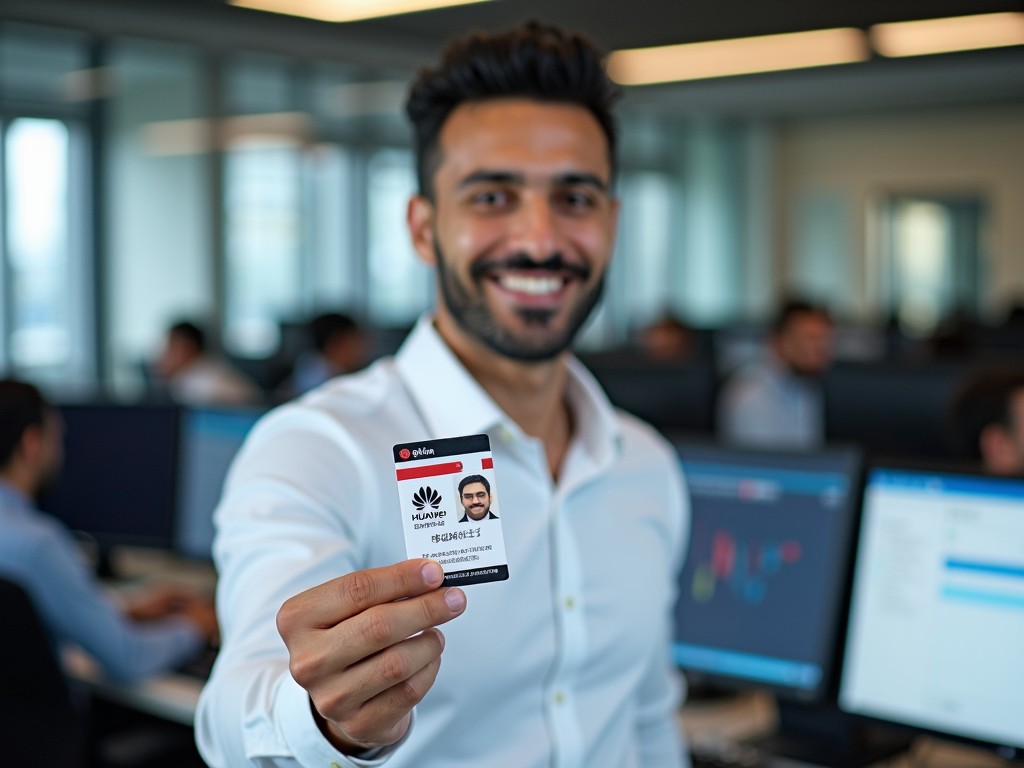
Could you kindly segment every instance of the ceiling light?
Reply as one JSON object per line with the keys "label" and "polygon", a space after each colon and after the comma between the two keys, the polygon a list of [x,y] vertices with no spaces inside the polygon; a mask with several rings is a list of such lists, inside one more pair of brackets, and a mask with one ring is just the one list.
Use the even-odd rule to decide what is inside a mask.
{"label": "ceiling light", "polygon": [[870,34],[873,46],[879,54],[889,57],[911,56],[1024,44],[1024,12],[1005,12],[979,15],[879,24],[871,27]]}
{"label": "ceiling light", "polygon": [[299,16],[332,22],[347,22],[385,16],[395,15],[486,1],[487,0],[229,0],[229,4],[246,8],[283,14]]}
{"label": "ceiling light", "polygon": [[709,78],[840,64],[866,60],[869,55],[866,38],[861,30],[850,28],[822,30],[615,51],[609,57],[608,67],[611,78],[624,86]]}

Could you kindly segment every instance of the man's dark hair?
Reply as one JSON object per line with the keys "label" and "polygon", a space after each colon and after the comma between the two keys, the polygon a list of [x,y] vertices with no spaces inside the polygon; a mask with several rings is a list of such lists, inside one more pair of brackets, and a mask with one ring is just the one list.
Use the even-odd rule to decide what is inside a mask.
{"label": "man's dark hair", "polygon": [[206,335],[202,328],[190,321],[178,321],[171,325],[168,331],[169,335],[177,336],[186,340],[195,346],[198,351],[205,351],[206,347]]}
{"label": "man's dark hair", "polygon": [[350,316],[342,313],[333,312],[316,315],[310,322],[310,328],[312,339],[315,349],[319,352],[324,352],[332,338],[339,334],[343,335],[359,331],[358,323]]}
{"label": "man's dark hair", "polygon": [[578,105],[588,110],[598,122],[607,139],[610,165],[614,176],[616,165],[616,129],[612,108],[620,93],[608,78],[602,64],[603,54],[587,37],[566,32],[553,25],[533,21],[500,33],[475,32],[451,42],[443,52],[439,66],[421,70],[410,91],[406,104],[406,113],[413,124],[419,193],[433,200],[433,175],[440,163],[439,135],[450,113],[463,103],[508,97],[521,97],[538,101]]}
{"label": "man's dark hair", "polygon": [[958,456],[979,461],[982,457],[980,445],[981,436],[985,429],[993,425],[1012,428],[1012,399],[1017,392],[1024,392],[1024,370],[980,372],[969,378],[958,390],[953,399],[948,416],[948,424],[952,447]]}
{"label": "man's dark hair", "polygon": [[831,323],[831,317],[827,309],[822,305],[803,299],[787,299],[781,306],[773,322],[773,331],[777,334],[784,332],[795,317],[802,315],[815,315]]}
{"label": "man's dark hair", "polygon": [[0,383],[0,468],[6,468],[12,460],[26,430],[33,426],[42,426],[51,407],[37,388],[32,384],[11,379],[2,379]]}
{"label": "man's dark hair", "polygon": [[467,485],[475,483],[482,483],[487,493],[490,494],[490,485],[488,480],[481,475],[470,475],[463,478],[460,482],[458,488],[459,495],[461,496],[464,489]]}

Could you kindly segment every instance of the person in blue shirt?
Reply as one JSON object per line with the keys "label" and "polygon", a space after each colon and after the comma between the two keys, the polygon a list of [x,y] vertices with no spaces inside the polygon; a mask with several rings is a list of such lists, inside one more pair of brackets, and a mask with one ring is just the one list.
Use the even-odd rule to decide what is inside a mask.
{"label": "person in blue shirt", "polygon": [[775,322],[770,342],[770,354],[765,362],[740,371],[727,382],[719,398],[718,415],[718,436],[727,443],[751,447],[808,450],[819,447],[825,442],[824,403],[821,380],[832,361],[834,331],[830,316],[824,308],[804,301],[792,300],[784,304]]}
{"label": "person in blue shirt", "polygon": [[170,669],[190,659],[218,633],[212,604],[205,599],[175,587],[155,587],[121,606],[109,596],[85,564],[71,533],[56,519],[38,510],[34,500],[41,490],[57,480],[63,459],[63,428],[58,411],[49,404],[34,385],[14,380],[0,380],[0,577],[19,584],[28,593],[56,648],[70,643],[81,648],[97,661],[108,679],[133,681]]}
{"label": "person in blue shirt", "polygon": [[353,372],[363,367],[367,358],[367,340],[363,330],[353,317],[343,313],[330,312],[317,315],[309,322],[309,331],[313,348],[299,358],[286,385],[285,397],[292,397],[302,394],[341,374]]}

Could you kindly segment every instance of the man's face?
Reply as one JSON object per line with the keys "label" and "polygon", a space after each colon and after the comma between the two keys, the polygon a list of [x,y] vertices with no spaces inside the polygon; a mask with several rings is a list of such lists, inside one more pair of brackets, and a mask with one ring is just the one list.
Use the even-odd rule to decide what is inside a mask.
{"label": "man's face", "polygon": [[36,468],[37,486],[36,490],[37,494],[50,490],[57,483],[63,464],[64,454],[63,445],[64,431],[63,422],[58,412],[50,410],[46,415],[40,431],[40,441]]}
{"label": "man's face", "polygon": [[582,107],[509,98],[467,103],[455,108],[443,126],[439,141],[440,160],[433,179],[434,201],[418,197],[409,204],[409,223],[416,249],[424,260],[437,266],[441,298],[437,311],[438,327],[448,339],[453,333],[508,358],[525,361],[550,359],[565,349],[598,300],[615,235],[618,205],[610,195],[610,167],[607,141],[597,121]]}
{"label": "man's face", "polygon": [[776,351],[785,364],[796,374],[807,377],[815,377],[824,373],[831,363],[833,340],[833,326],[825,316],[809,312],[794,315],[776,337],[775,342]]}
{"label": "man's face", "polygon": [[1010,426],[998,425],[993,427],[994,432],[987,442],[983,435],[982,453],[987,469],[996,474],[1024,476],[1024,389],[1018,389],[1012,394],[1009,405]]}
{"label": "man's face", "polygon": [[490,495],[482,483],[468,483],[462,490],[460,499],[463,506],[469,517],[474,520],[480,520],[487,516],[491,505]]}

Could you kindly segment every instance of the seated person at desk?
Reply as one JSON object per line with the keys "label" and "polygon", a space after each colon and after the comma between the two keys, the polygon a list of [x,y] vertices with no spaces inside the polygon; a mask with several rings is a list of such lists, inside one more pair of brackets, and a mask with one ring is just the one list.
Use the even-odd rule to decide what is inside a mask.
{"label": "seated person at desk", "polygon": [[352,317],[341,313],[324,313],[312,318],[309,328],[314,348],[312,352],[301,355],[287,384],[286,396],[295,396],[306,392],[336,376],[357,370],[363,366],[366,360],[366,336]]}
{"label": "seated person at desk", "polygon": [[0,383],[0,576],[19,584],[27,591],[56,647],[67,642],[79,646],[96,660],[110,679],[130,681],[168,670],[195,656],[217,633],[216,617],[209,601],[173,587],[155,588],[119,609],[105,594],[93,575],[86,568],[72,536],[59,522],[36,509],[32,499],[49,483],[56,481],[62,460],[62,426],[58,412],[47,403],[34,385],[4,379]]}
{"label": "seated person at desk", "polygon": [[695,342],[693,329],[675,316],[666,314],[640,330],[637,339],[637,346],[642,356],[648,359],[670,363],[691,361],[695,355]]}
{"label": "seated person at desk", "polygon": [[980,374],[969,380],[958,392],[950,409],[950,421],[958,454],[962,457],[981,462],[987,472],[1000,475],[1024,475],[1024,369],[1011,372],[1002,371]]}
{"label": "seated person at desk", "polygon": [[831,363],[833,332],[832,320],[823,308],[801,301],[790,301],[784,305],[776,320],[770,342],[770,357],[765,363],[739,372],[724,388],[719,400],[718,419],[720,437],[727,443],[769,448],[810,449],[821,445],[825,438],[823,393],[819,380]]}
{"label": "seated person at desk", "polygon": [[168,329],[162,351],[154,366],[154,373],[172,400],[187,405],[245,405],[258,404],[263,398],[257,386],[224,360],[214,356],[208,351],[205,331],[193,323],[182,321],[174,324]]}

